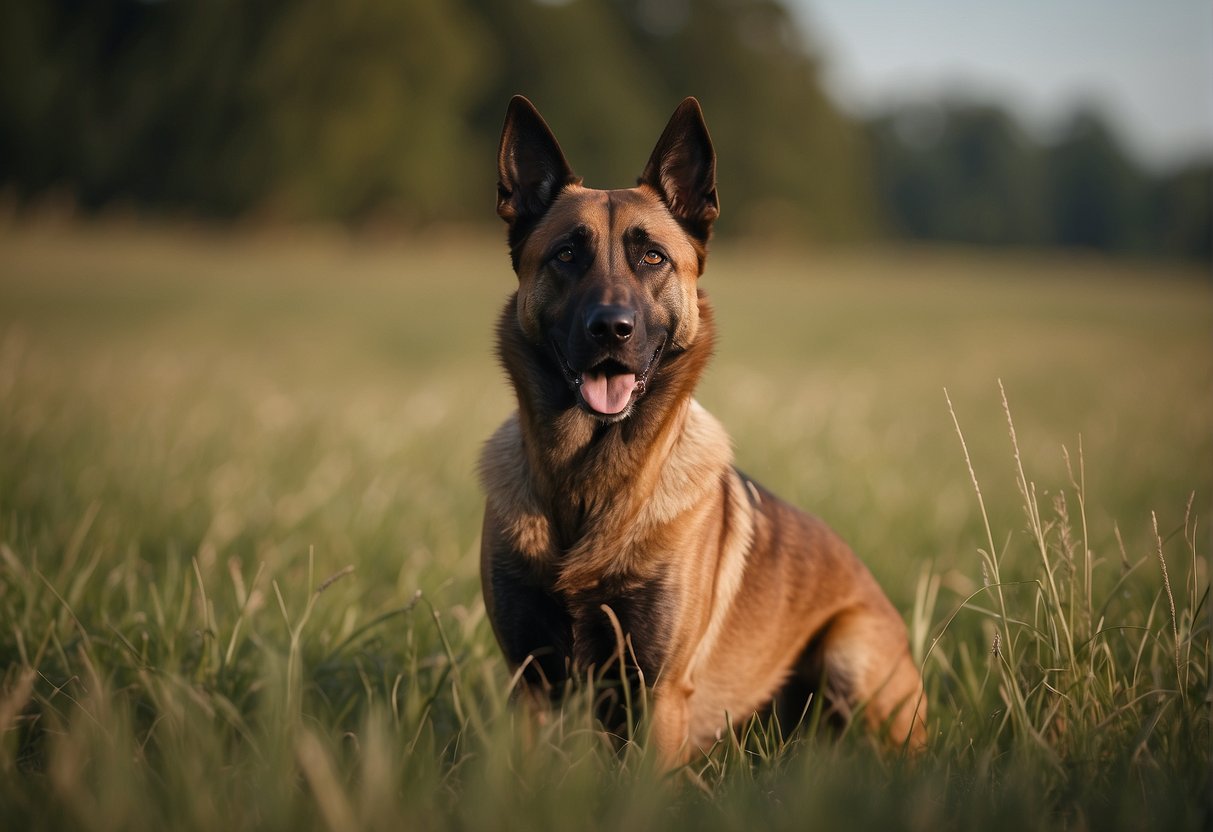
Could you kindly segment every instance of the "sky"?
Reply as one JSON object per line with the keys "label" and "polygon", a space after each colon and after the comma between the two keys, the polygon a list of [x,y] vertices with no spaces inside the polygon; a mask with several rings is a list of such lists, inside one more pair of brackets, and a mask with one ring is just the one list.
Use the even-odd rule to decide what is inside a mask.
{"label": "sky", "polygon": [[787,0],[804,24],[817,54],[823,59],[827,89],[844,109],[865,115],[900,99],[955,93],[1002,103],[1019,114],[1026,126],[1044,136],[1058,128],[1077,103],[1094,103],[1103,112],[1132,154],[1153,167],[1166,168],[1198,156],[1213,156],[1213,1],[1199,0]]}

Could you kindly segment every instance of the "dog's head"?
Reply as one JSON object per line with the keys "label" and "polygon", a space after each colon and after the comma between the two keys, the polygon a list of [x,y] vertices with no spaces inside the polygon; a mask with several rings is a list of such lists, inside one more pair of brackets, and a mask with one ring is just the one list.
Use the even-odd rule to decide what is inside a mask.
{"label": "dog's head", "polygon": [[689,97],[676,109],[634,189],[596,190],[583,187],[540,114],[527,99],[518,95],[510,101],[499,148],[498,214],[508,223],[511,255],[519,281],[516,305],[517,323],[524,338],[544,355],[571,393],[571,402],[602,422],[623,421],[654,381],[664,361],[692,347],[700,327],[697,285],[713,223],[719,213],[715,177],[715,156],[698,101]]}

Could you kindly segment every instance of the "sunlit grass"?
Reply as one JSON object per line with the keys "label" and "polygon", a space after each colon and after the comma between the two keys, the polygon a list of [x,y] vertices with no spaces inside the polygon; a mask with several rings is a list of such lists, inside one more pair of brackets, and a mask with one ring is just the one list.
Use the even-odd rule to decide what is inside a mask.
{"label": "sunlit grass", "polygon": [[750,722],[674,782],[661,784],[642,734],[618,753],[592,723],[584,698],[573,697],[561,718],[532,726],[509,703],[512,681],[493,641],[479,596],[477,565],[481,499],[473,471],[479,445],[512,405],[491,353],[490,326],[513,281],[501,243],[472,236],[386,244],[315,235],[265,237],[105,228],[7,231],[0,239],[0,802],[6,828],[600,828],[869,826],[875,828],[1199,828],[1209,783],[1207,514],[1213,479],[1213,291],[1200,274],[1086,258],[902,251],[808,256],[735,244],[716,251],[703,284],[717,304],[721,342],[699,397],[731,429],[741,466],[778,492],[823,516],[857,547],[904,614],[928,684],[933,742],[918,761],[881,756],[856,732],[840,740]]}

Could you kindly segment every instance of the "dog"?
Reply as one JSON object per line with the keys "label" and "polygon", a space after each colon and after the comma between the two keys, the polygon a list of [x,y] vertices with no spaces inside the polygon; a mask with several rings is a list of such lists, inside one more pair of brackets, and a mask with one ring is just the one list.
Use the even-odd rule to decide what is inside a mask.
{"label": "dog", "polygon": [[673,113],[634,189],[588,189],[573,172],[545,119],[525,97],[515,96],[508,106],[499,147],[497,213],[507,223],[509,254],[519,282],[497,321],[497,349],[519,405],[485,445],[479,466],[486,497],[481,556],[482,593],[495,636],[527,699],[546,702],[576,680],[620,663],[623,683],[644,687],[649,736],[663,768],[677,768],[718,741],[727,725],[770,710],[793,693],[815,691],[845,720],[857,716],[894,746],[919,750],[926,740],[922,676],[911,659],[905,625],[865,566],[827,525],[780,500],[734,467],[727,432],[692,396],[715,343],[712,307],[698,285],[718,208],[715,154],[699,103],[688,97]]}

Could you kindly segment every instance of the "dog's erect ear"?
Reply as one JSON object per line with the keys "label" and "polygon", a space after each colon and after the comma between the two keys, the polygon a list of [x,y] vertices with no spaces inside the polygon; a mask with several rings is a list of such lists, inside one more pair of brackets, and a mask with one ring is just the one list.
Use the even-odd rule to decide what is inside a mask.
{"label": "dog's erect ear", "polygon": [[656,189],[670,211],[689,232],[705,242],[710,235],[712,224],[719,215],[719,204],[716,189],[715,154],[699,103],[695,98],[688,97],[678,106],[657,143],[639,181]]}
{"label": "dog's erect ear", "polygon": [[513,227],[517,222],[539,219],[564,186],[579,181],[572,171],[550,129],[532,103],[525,96],[517,95],[510,100],[502,132],[498,157],[499,175],[497,209],[498,215]]}

